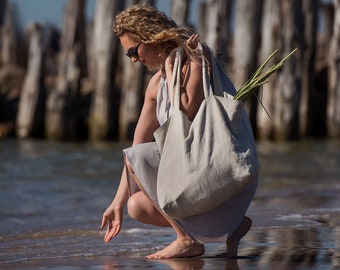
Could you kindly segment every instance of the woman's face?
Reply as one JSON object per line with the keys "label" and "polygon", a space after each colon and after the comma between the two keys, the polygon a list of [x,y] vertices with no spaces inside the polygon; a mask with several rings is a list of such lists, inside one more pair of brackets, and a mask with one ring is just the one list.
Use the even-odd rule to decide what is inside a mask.
{"label": "woman's face", "polygon": [[156,67],[154,66],[164,65],[165,61],[165,59],[160,52],[161,47],[151,44],[146,44],[137,42],[133,39],[127,34],[125,34],[120,37],[120,41],[123,48],[124,48],[125,52],[134,52],[137,54],[132,54],[131,57],[132,62],[134,63],[138,61],[149,68]]}

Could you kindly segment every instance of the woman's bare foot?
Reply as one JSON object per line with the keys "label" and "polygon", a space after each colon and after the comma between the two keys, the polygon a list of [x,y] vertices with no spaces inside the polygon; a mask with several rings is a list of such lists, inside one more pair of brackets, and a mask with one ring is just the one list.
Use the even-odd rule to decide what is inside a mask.
{"label": "woman's bare foot", "polygon": [[158,260],[162,259],[179,258],[195,257],[200,256],[204,254],[205,250],[204,246],[193,241],[192,239],[188,238],[179,238],[162,250],[148,256],[145,258],[150,259]]}
{"label": "woman's bare foot", "polygon": [[248,217],[245,216],[238,228],[236,230],[226,242],[227,252],[218,255],[218,257],[235,258],[237,257],[239,244],[242,237],[247,234],[252,225],[252,220]]}

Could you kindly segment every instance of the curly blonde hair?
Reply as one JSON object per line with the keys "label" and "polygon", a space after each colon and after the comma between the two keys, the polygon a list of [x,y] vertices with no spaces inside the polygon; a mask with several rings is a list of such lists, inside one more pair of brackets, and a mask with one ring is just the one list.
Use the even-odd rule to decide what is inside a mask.
{"label": "curly blonde hair", "polygon": [[176,47],[182,47],[186,54],[192,57],[193,53],[192,49],[186,45],[186,40],[194,33],[191,29],[184,27],[180,27],[170,18],[164,13],[152,6],[140,5],[136,5],[119,13],[116,17],[113,27],[115,34],[119,37],[127,33],[138,42],[140,41],[146,44],[159,44],[165,47],[165,51],[169,52]]}

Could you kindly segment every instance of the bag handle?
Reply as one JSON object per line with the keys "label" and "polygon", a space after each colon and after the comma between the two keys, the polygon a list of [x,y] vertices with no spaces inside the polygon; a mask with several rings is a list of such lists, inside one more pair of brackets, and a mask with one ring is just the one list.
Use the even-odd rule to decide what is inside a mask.
{"label": "bag handle", "polygon": [[206,59],[204,57],[203,47],[201,43],[202,42],[198,42],[198,47],[202,60],[202,73],[203,83],[203,87],[205,98],[207,98],[212,95],[213,95],[213,92],[211,87],[210,80],[208,72],[207,63]]}
{"label": "bag handle", "polygon": [[[172,104],[174,109],[179,110],[180,108],[180,84],[181,70],[181,66],[182,52],[183,50],[180,46],[176,51],[176,56],[173,69],[173,73],[171,85],[172,93],[173,98],[170,100],[174,99],[173,104]],[[175,85],[175,81],[176,83],[176,88]],[[175,90],[175,93],[172,92]]]}
{"label": "bag handle", "polygon": [[[173,72],[173,74],[170,85],[173,95],[172,93],[173,98],[171,98],[172,107],[177,110],[179,110],[180,106],[180,88],[181,66],[181,62],[183,49],[180,46],[176,51],[176,55],[174,63]],[[202,43],[198,42],[198,49],[202,59],[202,71],[203,85],[204,95],[207,99],[210,95],[214,95],[211,87],[209,75],[207,71],[207,62],[204,56]],[[174,94],[173,92],[174,90],[175,92]]]}

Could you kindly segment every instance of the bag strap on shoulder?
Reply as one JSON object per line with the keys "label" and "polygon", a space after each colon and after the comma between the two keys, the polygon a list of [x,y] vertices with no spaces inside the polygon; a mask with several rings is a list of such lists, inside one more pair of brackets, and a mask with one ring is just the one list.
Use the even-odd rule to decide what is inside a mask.
{"label": "bag strap on shoulder", "polygon": [[[183,49],[179,47],[178,49],[177,47],[176,55],[173,68],[173,76],[172,76],[170,85],[171,89],[170,90],[172,94],[170,95],[174,98],[171,98],[172,107],[177,110],[179,110],[180,106],[180,87],[181,67],[182,69],[181,64]],[[198,45],[198,49],[201,56],[202,62],[202,69],[203,87],[205,98],[210,97],[208,96],[213,95],[213,92],[211,88],[210,80],[208,72],[207,64],[208,64],[205,58],[204,59],[203,47],[201,43],[199,41]]]}
{"label": "bag strap on shoulder", "polygon": [[181,65],[182,53],[183,49],[179,47],[176,52],[176,56],[173,69],[173,74],[171,84],[171,90],[175,92],[172,95],[174,100],[173,101],[173,105],[172,103],[174,109],[179,110],[180,108],[180,85],[181,69]]}
{"label": "bag strap on shoulder", "polygon": [[210,80],[208,72],[207,63],[208,65],[207,61],[204,56],[203,46],[202,46],[201,42],[198,42],[198,48],[201,56],[202,62],[202,73],[203,83],[203,87],[205,98],[210,97],[208,96],[213,95],[213,92],[211,88]]}

